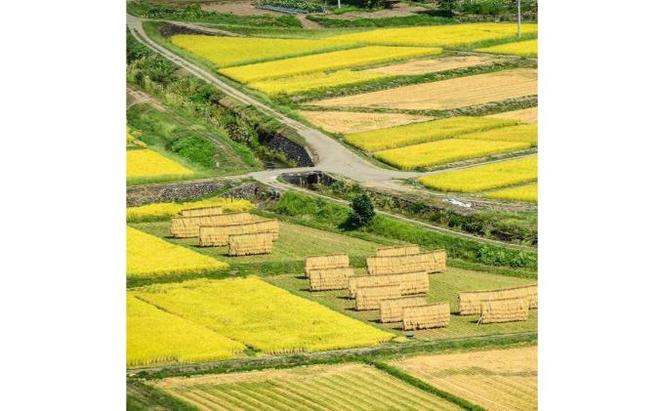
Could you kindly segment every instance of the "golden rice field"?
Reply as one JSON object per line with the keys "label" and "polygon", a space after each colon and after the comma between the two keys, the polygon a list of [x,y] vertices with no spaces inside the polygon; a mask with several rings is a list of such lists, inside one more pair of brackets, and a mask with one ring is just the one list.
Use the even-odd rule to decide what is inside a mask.
{"label": "golden rice field", "polygon": [[515,120],[503,120],[484,117],[473,117],[459,116],[389,128],[364,132],[348,134],[345,138],[347,142],[357,147],[370,152],[451,138],[468,133],[508,126],[518,124]]}
{"label": "golden rice field", "polygon": [[527,124],[497,129],[493,129],[485,131],[467,134],[462,137],[465,139],[473,140],[496,141],[519,142],[527,143],[533,147],[537,146],[538,136],[538,128],[537,124]]}
{"label": "golden rice field", "polygon": [[126,297],[127,321],[126,331],[127,335],[127,366],[131,367],[173,363],[209,361],[226,359],[241,354],[246,347],[242,344],[227,338],[214,332],[203,326],[169,313],[136,298],[130,291]]}
{"label": "golden rice field", "polygon": [[490,410],[502,411],[515,410],[537,410],[537,346],[526,347],[419,356],[394,360],[390,364],[442,390],[463,398],[472,403]]}
{"label": "golden rice field", "polygon": [[227,269],[230,265],[214,258],[197,253],[189,249],[168,242],[160,238],[150,235],[131,227],[127,226],[127,278],[152,278],[171,275],[215,272]]}
{"label": "golden rice field", "polygon": [[352,107],[427,110],[444,110],[484,104],[512,98],[531,96],[537,94],[537,69],[523,68],[514,69],[462,77],[426,83],[415,84],[402,87],[348,96],[330,98],[312,102],[313,105],[324,107]]}
{"label": "golden rice field", "polygon": [[517,120],[524,123],[532,124],[537,123],[537,119],[538,107],[532,107],[530,108],[524,109],[506,112],[495,114],[488,116],[493,118],[508,119]]}
{"label": "golden rice field", "polygon": [[137,297],[185,319],[193,321],[213,331],[265,353],[280,353],[318,351],[375,345],[393,338],[394,334],[383,331],[334,311],[312,301],[294,295],[278,287],[271,285],[256,277],[220,280],[196,280],[173,284],[150,285],[134,292]]}
{"label": "golden rice field", "polygon": [[305,56],[221,69],[221,73],[236,80],[244,83],[273,78],[292,76],[329,70],[337,70],[356,66],[373,64],[421,56],[438,54],[442,51],[437,48],[403,47],[370,46],[347,50],[337,51]]}
{"label": "golden rice field", "polygon": [[334,39],[285,39],[217,36],[199,35],[177,35],[170,37],[170,41],[175,45],[191,53],[202,57],[209,61],[219,68],[265,60],[283,58],[335,49],[339,47],[351,47],[351,42]]}
{"label": "golden rice field", "polygon": [[178,203],[173,202],[159,203],[153,203],[141,206],[131,207],[127,208],[127,214],[126,218],[128,222],[145,221],[153,221],[167,219],[177,214],[184,209],[210,207],[221,207],[224,212],[242,212],[247,211],[253,208],[253,204],[249,201],[244,199],[233,199],[217,197],[208,199]]}
{"label": "golden rice field", "polygon": [[249,87],[263,92],[269,95],[284,94],[291,94],[323,88],[328,88],[337,86],[348,85],[388,77],[383,74],[345,69],[332,72],[317,72],[309,74],[252,82],[248,83]]}
{"label": "golden rice field", "polygon": [[[340,35],[330,38],[345,41],[370,44],[410,46],[439,46],[452,47],[489,40],[495,40],[515,38],[517,34],[516,25],[512,23],[472,23],[470,24],[461,24],[434,26],[425,26],[398,28],[388,28],[364,31],[356,33]],[[522,24],[522,30],[523,34],[536,33],[538,29],[538,24]]]}
{"label": "golden rice field", "polygon": [[375,113],[353,112],[321,111],[301,111],[298,113],[315,125],[324,129],[330,132],[346,134],[393,127],[405,124],[435,119],[433,117],[398,113]]}
{"label": "golden rice field", "polygon": [[401,169],[409,170],[417,168],[430,167],[463,160],[497,154],[526,149],[530,147],[529,143],[498,141],[470,140],[456,138],[449,139],[375,152],[374,156],[378,159]]}
{"label": "golden rice field", "polygon": [[450,56],[437,59],[422,59],[409,61],[401,63],[384,66],[366,70],[366,71],[388,75],[417,75],[476,66],[490,64],[497,61],[497,59],[485,56],[469,55],[471,56]]}
{"label": "golden rice field", "polygon": [[496,190],[486,193],[486,196],[490,198],[521,201],[536,202],[538,201],[538,183],[532,183],[523,185]]}
{"label": "golden rice field", "polygon": [[499,45],[495,46],[477,49],[476,51],[487,52],[487,53],[506,54],[528,57],[537,57],[538,53],[538,43],[536,38],[532,40],[527,40]]}
{"label": "golden rice field", "polygon": [[424,176],[417,179],[420,183],[430,188],[442,191],[471,192],[477,192],[510,185],[533,181],[537,179],[537,155],[486,164]]}
{"label": "golden rice field", "polygon": [[127,150],[126,155],[127,168],[126,173],[128,178],[154,177],[175,176],[182,176],[193,175],[194,171],[164,156],[159,153],[149,149],[139,149],[135,150]]}
{"label": "golden rice field", "polygon": [[307,410],[460,410],[461,408],[446,400],[412,386],[369,365],[354,363],[335,365],[319,365],[279,369],[187,377],[166,378],[155,383],[157,387],[199,409]]}

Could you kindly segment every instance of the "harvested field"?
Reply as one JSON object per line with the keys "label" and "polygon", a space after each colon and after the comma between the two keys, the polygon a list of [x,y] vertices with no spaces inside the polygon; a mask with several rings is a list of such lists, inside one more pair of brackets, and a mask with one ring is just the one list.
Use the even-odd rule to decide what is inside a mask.
{"label": "harvested field", "polygon": [[126,174],[127,178],[167,177],[172,177],[189,176],[194,175],[194,171],[186,167],[175,161],[170,159],[155,151],[148,149],[137,149],[126,151],[126,161],[127,165]]}
{"label": "harvested field", "polygon": [[491,64],[499,60],[485,56],[468,55],[470,56],[452,56],[434,59],[415,60],[403,63],[379,67],[373,69],[365,70],[370,72],[391,75],[417,75],[476,66]]}
{"label": "harvested field", "polygon": [[488,410],[537,410],[537,345],[527,347],[420,356],[395,360],[389,363],[442,390],[463,398]]}
{"label": "harvested field", "polygon": [[398,286],[402,295],[421,294],[426,294],[429,289],[429,274],[425,271],[417,272],[399,274],[383,275],[353,276],[347,279],[346,284],[350,297],[355,298],[359,288],[369,287],[390,286]]}
{"label": "harvested field", "polygon": [[394,335],[338,313],[316,303],[294,295],[255,277],[220,280],[200,280],[148,286],[133,291],[136,297],[182,318],[199,324],[219,334],[240,342],[261,352],[274,354],[281,353],[318,351],[374,345],[392,339]]}
{"label": "harvested field", "polygon": [[257,218],[253,215],[248,213],[229,213],[227,214],[210,215],[185,217],[183,216],[176,216],[171,219],[170,230],[171,235],[176,238],[194,238],[200,236],[200,226],[223,226],[233,224],[253,222]]}
{"label": "harvested field", "polygon": [[538,53],[538,42],[536,38],[532,40],[527,40],[516,42],[498,45],[490,47],[482,48],[475,50],[477,51],[489,53],[503,54],[516,55],[526,57],[537,57]]}
{"label": "harvested field", "polygon": [[330,268],[332,269],[312,270],[308,273],[310,284],[310,289],[313,291],[341,290],[348,287],[349,278],[354,276],[354,268]]}
{"label": "harvested field", "polygon": [[403,308],[403,313],[402,326],[403,330],[415,330],[448,327],[450,320],[450,307],[448,302],[440,302],[431,304],[419,306],[411,306]]}
{"label": "harvested field", "polygon": [[537,179],[537,171],[538,157],[535,155],[464,168],[452,170],[421,177],[417,180],[427,187],[442,191],[465,192],[477,192],[495,188],[527,182]]}
{"label": "harvested field", "polygon": [[378,159],[401,169],[409,170],[417,168],[430,167],[469,159],[522,150],[530,148],[530,143],[497,141],[469,140],[458,138],[420,144],[376,152],[374,156]]}
{"label": "harvested field", "polygon": [[403,320],[403,309],[407,307],[427,305],[426,297],[406,297],[402,298],[382,300],[380,303],[380,323],[399,322]]}
{"label": "harvested field", "polygon": [[537,119],[538,107],[532,107],[525,109],[512,111],[495,114],[486,117],[502,119],[516,120],[524,123],[533,124],[537,123]]}
{"label": "harvested field", "polygon": [[274,236],[272,233],[254,233],[256,234],[251,234],[229,235],[229,256],[235,256],[253,255],[264,254],[268,254],[272,252]]}
{"label": "harvested field", "polygon": [[490,198],[521,201],[536,202],[538,201],[538,184],[536,183],[529,184],[501,189],[486,193],[486,196]]}
{"label": "harvested field", "polygon": [[330,132],[346,134],[386,128],[422,121],[432,120],[433,117],[393,113],[370,113],[354,112],[332,111],[299,111],[301,115],[313,124]]}
{"label": "harvested field", "polygon": [[514,98],[537,95],[537,69],[520,68],[515,69],[462,77],[433,82],[417,84],[391,89],[348,96],[325,99],[310,103],[322,107],[354,107],[419,110],[445,110],[484,104]]}
{"label": "harvested field", "polygon": [[402,47],[369,46],[348,50],[337,51],[254,64],[221,69],[221,73],[238,81],[245,83],[272,78],[285,77],[329,70],[335,70],[359,66],[399,60],[420,56],[438,54],[441,50],[436,48]]}
{"label": "harvested field", "polygon": [[445,250],[437,250],[431,252],[413,255],[393,256],[372,256],[367,258],[367,270],[370,275],[376,275],[410,273],[422,271],[429,273],[443,272],[446,268],[447,254]]}
{"label": "harvested field", "polygon": [[389,285],[387,286],[374,286],[357,288],[355,300],[355,308],[357,311],[368,310],[378,310],[380,307],[380,300],[392,299],[401,297],[400,287],[396,285]]}
{"label": "harvested field", "polygon": [[527,306],[530,310],[538,307],[537,283],[523,286],[504,288],[489,290],[472,291],[464,290],[459,292],[458,300],[459,302],[459,315],[476,315],[481,313],[482,304],[486,302],[515,299],[523,299],[527,302]]}
{"label": "harvested field", "polygon": [[207,226],[202,224],[199,229],[199,245],[202,247],[216,247],[228,245],[230,236],[235,235],[255,234],[264,233],[269,233],[272,242],[278,238],[279,224],[277,220],[246,220],[238,223],[232,222],[225,224],[213,225]]}
{"label": "harvested field", "polygon": [[479,324],[484,324],[517,321],[527,321],[529,312],[528,301],[520,298],[485,302],[482,303]]}
{"label": "harvested field", "polygon": [[248,200],[240,199],[216,198],[179,203],[172,202],[166,203],[154,203],[141,206],[127,208],[127,222],[150,221],[165,220],[176,215],[186,209],[191,209],[209,207],[221,208],[223,213],[242,212],[252,209],[253,205]]}
{"label": "harvested field", "polygon": [[338,268],[345,268],[349,267],[349,256],[346,254],[337,254],[335,255],[317,256],[307,257],[305,260],[305,274],[309,274],[313,270],[331,269]]}
{"label": "harvested field", "polygon": [[338,365],[318,365],[276,370],[267,370],[188,377],[170,378],[159,380],[154,384],[168,393],[200,409],[206,410],[211,409],[302,410],[384,410],[395,409],[408,410],[412,409],[425,410],[461,410],[458,406],[403,382],[373,367],[364,364],[350,363]]}

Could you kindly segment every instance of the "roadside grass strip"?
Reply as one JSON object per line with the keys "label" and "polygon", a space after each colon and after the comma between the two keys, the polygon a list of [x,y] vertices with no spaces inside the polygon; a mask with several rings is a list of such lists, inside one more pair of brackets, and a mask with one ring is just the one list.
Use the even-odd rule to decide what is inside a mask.
{"label": "roadside grass strip", "polygon": [[476,49],[476,51],[490,53],[503,54],[516,55],[526,57],[537,57],[538,53],[538,42],[536,38],[531,40],[527,40],[482,48]]}
{"label": "roadside grass strip", "polygon": [[243,199],[233,199],[217,197],[208,199],[178,203],[173,202],[153,203],[140,206],[132,207],[127,208],[127,214],[126,216],[127,222],[140,222],[166,220],[174,216],[184,209],[211,207],[221,207],[224,212],[242,212],[250,210],[254,207],[250,201]]}
{"label": "roadside grass strip", "polygon": [[[516,25],[509,23],[472,23],[468,24],[455,24],[435,26],[425,26],[398,28],[388,28],[364,31],[356,33],[335,36],[330,39],[369,44],[412,46],[439,46],[452,47],[492,40],[508,40],[512,38],[516,39]],[[538,24],[522,24],[522,33],[526,35],[537,33]]]}
{"label": "roadside grass strip", "polygon": [[127,167],[126,172],[127,178],[161,177],[170,176],[184,176],[193,175],[194,171],[182,165],[175,161],[170,159],[155,151],[148,149],[127,150],[126,155]]}
{"label": "roadside grass strip", "polygon": [[352,42],[326,39],[280,39],[199,35],[176,35],[169,38],[173,44],[189,52],[202,57],[209,61],[219,68],[242,64],[248,64],[260,61],[291,57],[311,53],[327,51],[345,47],[353,47]]}
{"label": "roadside grass strip", "polygon": [[469,140],[497,141],[516,142],[528,143],[532,147],[536,147],[538,139],[538,128],[537,124],[528,124],[526,125],[519,125],[512,127],[507,127],[463,135],[462,138]]}
{"label": "roadside grass strip", "polygon": [[373,155],[378,159],[401,169],[408,170],[445,164],[468,159],[521,150],[529,148],[531,144],[518,142],[471,140],[456,138],[392,149],[377,152]]}
{"label": "roadside grass strip", "polygon": [[429,392],[424,391],[369,365],[354,363],[347,363],[338,365],[318,365],[281,369],[277,369],[187,377],[174,377],[156,381],[154,385],[170,394],[201,409],[217,408],[271,410],[394,410],[458,410],[462,408]]}
{"label": "roadside grass strip", "polygon": [[131,227],[127,226],[127,278],[153,278],[163,276],[182,274],[218,272],[227,269],[229,265],[212,257],[202,255],[191,250],[168,242],[159,238],[145,233]]}
{"label": "roadside grass strip", "polygon": [[127,366],[131,367],[173,363],[210,361],[226,359],[241,354],[246,347],[242,344],[218,334],[203,326],[164,311],[135,297],[130,291],[126,297],[127,319]]}
{"label": "roadside grass strip", "polygon": [[269,354],[318,351],[375,345],[393,339],[395,335],[363,323],[304,298],[298,297],[282,289],[269,284],[255,277],[219,280],[196,280],[173,284],[150,285],[135,292],[137,297],[176,315],[195,322],[261,352]]}
{"label": "roadside grass strip", "polygon": [[456,170],[447,171],[437,174],[420,177],[418,181],[427,187],[441,191],[468,192],[477,192],[526,182],[530,182],[537,179],[537,155],[516,159],[503,161]]}
{"label": "roadside grass strip", "polygon": [[423,143],[455,137],[462,134],[519,124],[514,120],[505,120],[481,117],[464,117],[460,116],[436,120],[365,132],[348,134],[345,138],[347,142],[357,147],[370,152]]}
{"label": "roadside grass strip", "polygon": [[245,83],[274,78],[292,76],[328,70],[337,70],[356,66],[374,64],[410,58],[418,56],[431,55],[442,53],[440,48],[400,47],[370,46],[359,48],[318,54],[267,62],[221,69],[221,73],[238,81]]}
{"label": "roadside grass strip", "polygon": [[534,202],[538,201],[538,183],[533,183],[492,191],[485,194],[490,198],[521,201]]}
{"label": "roadside grass strip", "polygon": [[381,78],[390,77],[384,74],[374,73],[366,71],[355,71],[346,69],[329,73],[327,72],[319,72],[308,74],[282,78],[252,82],[248,84],[249,87],[263,92],[269,95],[286,94],[292,94],[312,90],[337,86],[348,85]]}

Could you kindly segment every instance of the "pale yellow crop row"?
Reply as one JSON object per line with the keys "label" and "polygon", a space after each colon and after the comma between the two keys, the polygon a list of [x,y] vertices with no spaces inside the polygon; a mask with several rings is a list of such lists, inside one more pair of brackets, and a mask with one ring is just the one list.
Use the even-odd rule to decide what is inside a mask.
{"label": "pale yellow crop row", "polygon": [[503,161],[456,170],[442,172],[437,174],[420,177],[418,181],[427,187],[442,191],[473,192],[477,192],[505,186],[528,182],[537,179],[537,155]]}
{"label": "pale yellow crop row", "polygon": [[184,209],[210,207],[221,207],[224,212],[240,212],[247,211],[253,208],[252,203],[247,200],[241,199],[233,199],[216,197],[208,199],[179,203],[172,202],[162,203],[154,203],[141,206],[127,208],[127,215],[126,217],[128,222],[148,221],[162,220],[174,216]]}
{"label": "pale yellow crop row", "polygon": [[507,188],[490,192],[486,194],[487,197],[492,198],[510,200],[515,200],[533,202],[537,202],[538,198],[538,184],[536,183],[529,184]]}
{"label": "pale yellow crop row", "polygon": [[180,176],[193,175],[194,171],[164,156],[159,153],[149,149],[127,150],[126,157],[127,167],[126,174],[128,178],[154,177],[175,176]]}
{"label": "pale yellow crop row", "polygon": [[527,40],[516,42],[498,45],[495,46],[477,49],[477,51],[500,54],[509,54],[527,57],[537,57],[538,53],[538,43],[536,38],[532,40]]}
{"label": "pale yellow crop row", "polygon": [[248,86],[255,89],[263,92],[269,95],[274,95],[282,93],[286,94],[290,94],[317,89],[345,85],[350,85],[370,80],[388,77],[387,75],[365,71],[355,71],[347,69],[343,70],[330,72],[320,72],[276,79],[258,81],[249,83]]}
{"label": "pale yellow crop row", "polygon": [[527,124],[510,127],[498,128],[480,132],[466,134],[461,137],[470,140],[498,141],[517,142],[527,143],[533,147],[537,146],[538,136],[538,128],[537,124]]}

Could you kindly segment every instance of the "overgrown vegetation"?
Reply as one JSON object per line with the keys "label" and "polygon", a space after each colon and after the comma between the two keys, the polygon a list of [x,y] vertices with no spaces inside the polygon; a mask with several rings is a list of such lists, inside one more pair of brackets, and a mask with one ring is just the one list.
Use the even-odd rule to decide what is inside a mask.
{"label": "overgrown vegetation", "polygon": [[372,223],[376,214],[371,199],[367,194],[364,192],[352,198],[351,205],[352,212],[344,224],[347,227],[351,229],[356,229],[364,227]]}
{"label": "overgrown vegetation", "polygon": [[320,1],[312,0],[256,0],[255,4],[260,7],[267,6],[272,6],[285,9],[294,11],[311,12],[324,12],[326,9],[325,5]]}

